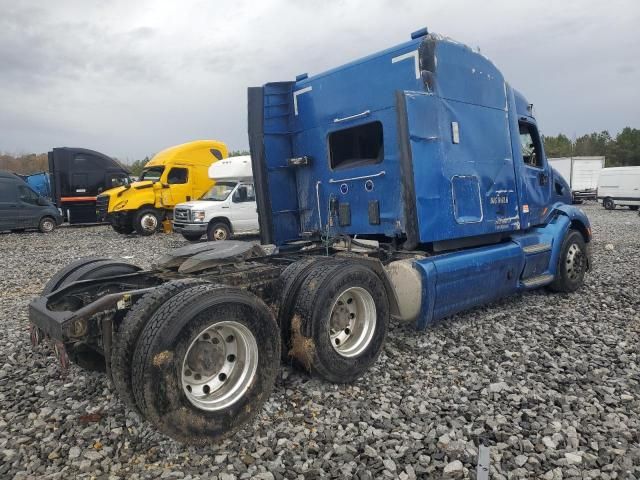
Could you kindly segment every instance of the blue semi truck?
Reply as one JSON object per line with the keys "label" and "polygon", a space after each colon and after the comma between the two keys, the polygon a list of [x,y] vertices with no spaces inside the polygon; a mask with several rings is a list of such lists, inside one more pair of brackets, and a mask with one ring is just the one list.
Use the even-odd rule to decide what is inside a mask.
{"label": "blue semi truck", "polygon": [[411,41],[315,76],[299,75],[296,80],[270,83],[248,90],[248,128],[261,233],[261,245],[237,241],[207,242],[171,250],[149,270],[105,258],[79,259],[56,274],[30,306],[31,334],[34,345],[46,337],[53,341],[61,361],[107,371],[122,400],[167,434],[186,443],[207,443],[228,436],[254,417],[272,390],[281,359],[292,363],[330,382],[354,382],[374,363],[383,347],[390,319],[413,322],[418,329],[461,310],[519,292],[545,286],[551,291],[572,292],[580,288],[589,267],[590,223],[582,211],[571,205],[571,189],[548,165],[530,103],[506,82],[500,72],[487,58],[454,41],[423,31],[411,34]]}

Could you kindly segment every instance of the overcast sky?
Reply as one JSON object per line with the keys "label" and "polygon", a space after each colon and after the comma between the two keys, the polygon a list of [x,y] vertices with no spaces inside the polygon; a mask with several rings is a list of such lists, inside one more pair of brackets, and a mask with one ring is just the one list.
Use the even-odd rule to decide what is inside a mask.
{"label": "overcast sky", "polygon": [[543,134],[580,134],[608,129],[613,135],[625,126],[640,127],[640,0],[525,2],[514,1],[342,0],[311,2],[278,0],[248,1],[106,1],[88,0],[28,1],[0,0],[0,151],[12,153],[44,152],[55,146],[75,146],[91,148],[130,161],[185,141],[208,138],[224,140],[231,149],[247,149],[246,88],[270,81],[290,80],[303,71],[313,74],[407,40],[411,32],[424,26],[479,49],[501,69],[507,80],[533,103]]}

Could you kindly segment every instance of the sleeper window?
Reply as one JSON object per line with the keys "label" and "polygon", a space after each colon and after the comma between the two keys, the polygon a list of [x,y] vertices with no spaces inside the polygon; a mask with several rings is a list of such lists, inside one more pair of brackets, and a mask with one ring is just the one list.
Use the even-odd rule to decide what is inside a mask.
{"label": "sleeper window", "polygon": [[383,133],[382,122],[373,122],[366,124],[357,126],[333,132],[329,136],[330,165],[332,169],[339,169],[379,163],[383,160],[384,156]]}

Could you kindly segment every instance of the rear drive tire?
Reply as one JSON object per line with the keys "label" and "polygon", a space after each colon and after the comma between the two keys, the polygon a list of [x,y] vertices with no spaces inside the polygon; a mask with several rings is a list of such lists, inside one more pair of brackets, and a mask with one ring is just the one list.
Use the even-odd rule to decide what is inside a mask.
{"label": "rear drive tire", "polygon": [[136,345],[141,332],[146,324],[156,311],[170,298],[180,292],[206,282],[195,279],[184,279],[164,283],[145,295],[133,305],[120,324],[119,328],[114,333],[114,338],[111,356],[111,367],[114,386],[120,398],[130,409],[138,411],[133,392],[132,381],[132,364]]}
{"label": "rear drive tire", "polygon": [[194,234],[182,233],[183,238],[184,238],[188,241],[192,242],[196,242],[200,240],[202,236],[202,234]]}
{"label": "rear drive tire", "polygon": [[168,299],[154,314],[142,331],[135,350],[133,365],[132,385],[137,405],[149,421],[162,432],[184,443],[201,444],[216,442],[232,434],[255,417],[272,391],[279,365],[280,341],[277,325],[268,307],[256,296],[238,288],[206,285],[191,288]]}
{"label": "rear drive tire", "polygon": [[301,286],[304,281],[313,270],[316,264],[321,262],[325,265],[334,259],[331,257],[309,257],[295,262],[290,265],[284,270],[280,276],[280,295],[278,301],[278,322],[281,334],[281,352],[282,360],[286,362],[290,361],[291,337],[291,325],[294,314],[296,299]]}
{"label": "rear drive tire", "polygon": [[[97,279],[117,275],[132,273],[139,271],[140,267],[124,262],[120,262],[99,257],[86,257],[71,263],[55,274],[44,287],[42,295],[46,295],[75,281]],[[85,370],[94,371],[104,371],[106,366],[104,356],[85,345],[75,346],[71,344],[65,345],[70,360]]]}
{"label": "rear drive tire", "polygon": [[292,326],[292,356],[308,370],[328,381],[336,383],[352,383],[365,373],[376,360],[382,350],[389,322],[389,303],[382,280],[370,269],[348,260],[332,266],[316,265],[303,283],[298,294]]}
{"label": "rear drive tire", "polygon": [[142,236],[150,236],[160,229],[161,223],[161,216],[154,208],[143,208],[136,212],[133,219],[133,227],[138,234]]}
{"label": "rear drive tire", "polygon": [[560,255],[558,262],[556,274],[554,281],[549,285],[549,289],[556,292],[562,292],[567,293],[574,292],[582,286],[584,282],[584,278],[587,268],[587,253],[585,241],[581,233],[575,230],[569,230],[563,242]]}
{"label": "rear drive tire", "polygon": [[616,205],[614,201],[610,198],[605,198],[603,201],[603,205],[606,210],[614,210],[616,207]]}
{"label": "rear drive tire", "polygon": [[226,223],[222,222],[217,222],[210,224],[207,230],[207,241],[218,241],[227,240],[231,238],[231,232],[229,227]]}
{"label": "rear drive tire", "polygon": [[56,224],[55,220],[51,217],[44,217],[40,220],[38,228],[40,232],[45,233],[49,233],[55,230],[56,226]]}

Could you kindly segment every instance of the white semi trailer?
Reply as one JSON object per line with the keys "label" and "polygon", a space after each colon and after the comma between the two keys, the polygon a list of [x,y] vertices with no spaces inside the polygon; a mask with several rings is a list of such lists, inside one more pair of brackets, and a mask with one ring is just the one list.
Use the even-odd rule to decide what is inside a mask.
{"label": "white semi trailer", "polygon": [[548,158],[549,162],[554,169],[560,173],[570,186],[574,203],[579,203],[587,199],[596,199],[596,193],[600,172],[605,166],[605,156],[578,156],[576,157],[568,157]]}

